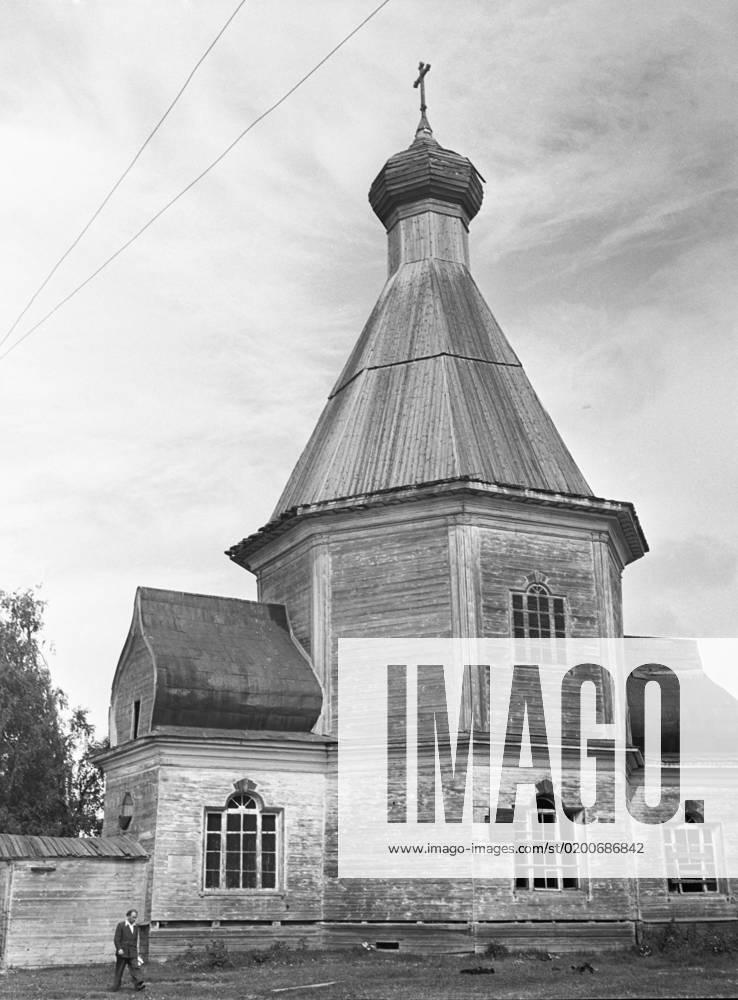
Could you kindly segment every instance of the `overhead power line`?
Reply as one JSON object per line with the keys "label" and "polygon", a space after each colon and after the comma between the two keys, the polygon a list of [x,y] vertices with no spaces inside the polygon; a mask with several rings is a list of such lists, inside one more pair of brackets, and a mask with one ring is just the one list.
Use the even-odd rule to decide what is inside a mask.
{"label": "overhead power line", "polygon": [[6,358],[9,354],[38,329],[127,249],[164,214],[219,164],[251,130],[279,107],[388,4],[391,0],[383,0],[371,12],[344,37],[317,63],[276,101],[256,118],[205,168],[172,198],[97,268],[1,354],[0,361]]}
{"label": "overhead power line", "polygon": [[198,60],[173,99],[163,114],[137,151],[132,159],[107,193],[77,236],[56,262],[15,319],[13,323],[0,340],[0,346],[6,342],[30,308],[64,261],[79,243],[103,210],[115,192],[127,176],[158,131],[183,94],[199,68],[225,32],[247,0],[241,0],[213,40]]}

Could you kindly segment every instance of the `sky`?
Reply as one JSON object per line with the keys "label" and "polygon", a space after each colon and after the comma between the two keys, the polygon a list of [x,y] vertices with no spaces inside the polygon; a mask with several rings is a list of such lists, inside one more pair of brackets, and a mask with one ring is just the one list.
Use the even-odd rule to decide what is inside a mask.
{"label": "sky", "polygon": [[[39,586],[46,608],[47,657],[55,682],[105,730],[111,679],[129,626],[137,585],[255,599],[255,581],[222,553],[265,523],[385,280],[385,233],[366,202],[369,185],[387,157],[410,144],[418,118],[417,62],[431,62],[426,91],[430,120],[439,143],[470,157],[486,180],[485,202],[470,232],[472,273],[596,496],[634,501],[652,551],[624,572],[625,628],[634,635],[738,636],[737,305],[738,5],[730,0],[454,0],[394,0],[106,270],[0,362],[0,590]],[[6,0],[0,7],[0,255],[0,338],[122,171],[232,11],[237,0]],[[6,348],[100,264],[371,11],[379,0],[247,0],[121,188],[9,338]]]}

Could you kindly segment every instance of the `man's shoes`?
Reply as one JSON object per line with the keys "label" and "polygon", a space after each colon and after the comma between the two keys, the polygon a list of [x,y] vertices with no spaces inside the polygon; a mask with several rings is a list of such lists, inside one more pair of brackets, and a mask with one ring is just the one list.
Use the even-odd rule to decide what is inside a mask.
{"label": "man's shoes", "polygon": [[142,982],[142,983],[137,984],[136,989],[136,991],[140,991],[145,989],[146,988],[146,984]]}

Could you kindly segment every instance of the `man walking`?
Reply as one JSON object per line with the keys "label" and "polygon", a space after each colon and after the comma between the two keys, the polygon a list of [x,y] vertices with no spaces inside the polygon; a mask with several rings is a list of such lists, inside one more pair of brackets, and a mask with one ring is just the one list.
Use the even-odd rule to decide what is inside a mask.
{"label": "man walking", "polygon": [[112,990],[117,992],[120,988],[124,969],[127,965],[137,991],[143,990],[145,986],[139,967],[139,929],[136,922],[138,914],[134,908],[126,912],[126,919],[116,926],[114,937],[114,942],[116,957],[115,979]]}

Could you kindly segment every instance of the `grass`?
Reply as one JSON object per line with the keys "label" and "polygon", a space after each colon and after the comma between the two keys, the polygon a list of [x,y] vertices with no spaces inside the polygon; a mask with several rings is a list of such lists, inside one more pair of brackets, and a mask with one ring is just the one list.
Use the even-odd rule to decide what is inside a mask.
{"label": "grass", "polygon": [[[450,1000],[475,998],[738,997],[738,964],[732,952],[715,954],[707,950],[662,951],[643,957],[634,952],[591,955],[504,955],[493,957],[477,955],[412,955],[343,950],[339,952],[293,952],[277,949],[243,955],[189,953],[165,964],[152,963],[144,968],[148,988],[142,995],[151,1000],[301,1000]],[[109,995],[113,964],[103,965],[12,971],[0,977],[0,996],[9,1000],[95,1000]],[[273,992],[283,987],[299,987],[334,981],[334,986]],[[130,981],[125,980],[119,997],[133,996]],[[494,973],[462,971],[494,968]]]}

